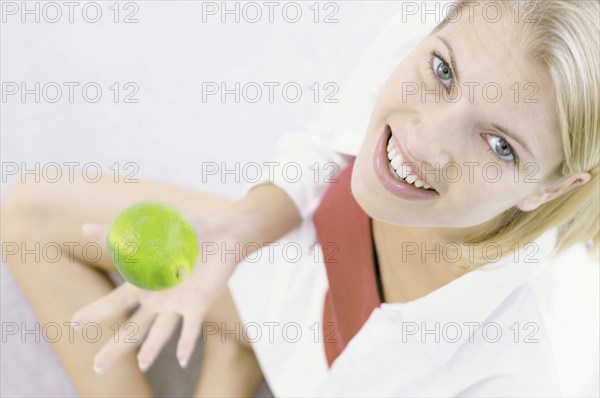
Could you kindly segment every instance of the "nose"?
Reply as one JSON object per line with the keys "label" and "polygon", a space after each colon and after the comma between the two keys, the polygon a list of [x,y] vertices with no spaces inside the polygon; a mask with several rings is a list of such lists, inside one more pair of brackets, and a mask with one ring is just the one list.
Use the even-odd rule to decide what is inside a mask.
{"label": "nose", "polygon": [[418,115],[414,115],[408,120],[407,131],[407,139],[405,145],[405,149],[408,156],[414,161],[430,170],[439,170],[454,160],[452,155],[458,142],[459,135],[452,132],[456,127],[441,118],[427,116],[427,121],[422,117]]}

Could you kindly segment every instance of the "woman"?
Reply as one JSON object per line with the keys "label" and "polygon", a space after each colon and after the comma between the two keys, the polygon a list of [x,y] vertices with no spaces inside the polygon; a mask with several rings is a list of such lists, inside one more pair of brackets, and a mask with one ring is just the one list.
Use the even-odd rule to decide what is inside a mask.
{"label": "woman", "polygon": [[[300,181],[283,177],[250,187],[242,200],[228,204],[203,194],[149,182],[132,187],[114,186],[107,180],[90,188],[82,183],[57,186],[22,184],[8,193],[3,208],[3,235],[6,240],[82,242],[78,229],[83,222],[109,223],[119,210],[141,200],[159,200],[173,204],[195,220],[202,241],[249,248],[253,242],[297,242],[304,249],[314,237],[320,242],[318,261],[304,250],[299,264],[281,261],[284,255],[253,264],[250,257],[237,269],[238,258],[211,256],[197,266],[191,279],[167,292],[144,292],[125,283],[113,291],[109,280],[88,266],[114,271],[106,252],[100,262],[85,265],[83,253],[75,253],[79,261],[31,276],[27,264],[8,258],[9,266],[43,320],[70,320],[80,323],[126,321],[125,310],[140,303],[130,320],[139,325],[140,337],[147,333],[137,357],[130,352],[134,345],[106,340],[101,351],[79,339],[73,344],[57,343],[56,348],[75,384],[84,395],[148,394],[148,388],[134,364],[145,370],[153,362],[182,314],[183,326],[177,353],[183,367],[191,354],[203,320],[218,329],[206,330],[205,363],[195,395],[251,395],[263,372],[275,395],[474,395],[560,395],[548,335],[529,283],[547,261],[550,248],[559,253],[577,243],[588,244],[592,254],[598,251],[599,71],[597,2],[544,1],[531,3],[499,2],[502,18],[496,19],[464,2],[458,2],[455,13],[412,48],[400,18],[389,24],[357,71],[358,77],[337,110],[316,127],[311,139],[289,137],[281,143],[291,150],[279,160],[299,162],[305,171]],[[316,332],[317,339],[297,340],[288,335],[251,342],[228,332],[240,323],[295,322],[303,333]],[[490,335],[489,324],[502,334],[516,329],[526,323],[537,324],[536,345]],[[87,227],[87,239],[104,242],[106,226]],[[335,165],[337,183],[326,178],[328,161]],[[62,296],[58,297],[40,287],[51,284]],[[410,54],[396,50],[401,37]],[[92,361],[102,376],[95,376],[88,367]],[[314,162],[323,169],[314,182]],[[84,209],[73,205],[73,200],[87,204]],[[326,243],[333,243],[333,252],[328,253]]]}

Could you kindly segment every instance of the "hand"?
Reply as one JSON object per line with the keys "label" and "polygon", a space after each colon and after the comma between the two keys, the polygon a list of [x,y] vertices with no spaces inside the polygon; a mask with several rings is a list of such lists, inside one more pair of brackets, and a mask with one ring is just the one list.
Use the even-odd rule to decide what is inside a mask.
{"label": "hand", "polygon": [[[78,310],[72,317],[72,321],[82,325],[91,322],[99,323],[126,313],[139,303],[139,306],[127,323],[121,326],[116,339],[112,339],[103,346],[94,358],[94,369],[98,374],[108,370],[126,354],[141,343],[141,339],[146,336],[137,356],[140,369],[145,372],[156,358],[169,339],[178,323],[179,317],[183,317],[183,325],[176,352],[180,365],[185,368],[195,346],[206,310],[226,285],[237,264],[233,256],[228,256],[225,263],[221,261],[220,255],[208,257],[202,263],[202,250],[192,273],[188,279],[171,289],[159,291],[145,290],[125,282],[110,293]],[[222,226],[217,228],[218,223],[210,222],[206,220],[191,220],[197,235],[203,237],[202,242],[209,242],[213,244],[233,242],[223,231],[228,230]],[[109,226],[94,224],[84,234],[89,240],[98,243],[103,250],[108,250],[106,239]],[[200,229],[202,234],[197,234]]]}

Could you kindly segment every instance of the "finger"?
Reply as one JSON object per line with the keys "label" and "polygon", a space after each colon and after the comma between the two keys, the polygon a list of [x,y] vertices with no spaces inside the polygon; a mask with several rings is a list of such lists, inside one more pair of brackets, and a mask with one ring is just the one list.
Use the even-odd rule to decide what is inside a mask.
{"label": "finger", "polygon": [[83,234],[87,239],[91,241],[100,243],[102,247],[107,245],[105,238],[107,237],[109,226],[105,224],[86,223],[81,225],[81,229]]}
{"label": "finger", "polygon": [[74,322],[76,326],[91,322],[95,322],[99,323],[116,317],[127,312],[131,307],[137,303],[138,299],[138,288],[128,283],[124,283],[108,294],[76,311],[72,318],[71,322]]}
{"label": "finger", "polygon": [[100,265],[107,270],[114,270],[114,262],[108,247],[107,239],[109,226],[105,224],[86,223],[81,226],[81,230],[84,237],[90,242],[96,243],[100,249],[100,258],[94,261],[94,265]]}
{"label": "finger", "polygon": [[146,338],[137,356],[139,368],[144,372],[153,364],[156,358],[172,334],[178,322],[180,316],[175,313],[162,313],[156,317]]}
{"label": "finger", "polygon": [[182,331],[178,342],[177,351],[177,357],[181,367],[185,368],[192,354],[199,335],[202,322],[203,315],[198,313],[192,314],[184,314],[183,319]]}
{"label": "finger", "polygon": [[157,314],[152,311],[141,306],[127,322],[123,324],[107,343],[101,348],[94,358],[94,370],[98,373],[102,373],[109,369],[125,355],[140,345],[144,337],[148,331],[156,315]]}

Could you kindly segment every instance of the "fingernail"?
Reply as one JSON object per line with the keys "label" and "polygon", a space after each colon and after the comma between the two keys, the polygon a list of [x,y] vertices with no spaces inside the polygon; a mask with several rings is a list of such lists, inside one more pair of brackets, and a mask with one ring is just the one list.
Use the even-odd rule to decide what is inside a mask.
{"label": "fingernail", "polygon": [[139,362],[138,365],[140,369],[142,372],[146,372],[148,369],[150,365],[149,363],[145,363]]}
{"label": "fingernail", "polygon": [[188,361],[187,359],[179,359],[179,363],[181,367],[185,369],[187,367]]}
{"label": "fingernail", "polygon": [[101,367],[95,364],[94,365],[93,369],[95,373],[100,374],[102,374],[104,371],[105,370]]}
{"label": "fingernail", "polygon": [[86,224],[82,224],[81,229],[82,233],[86,236],[90,233],[93,228],[94,228],[95,224],[89,223],[84,223]]}

